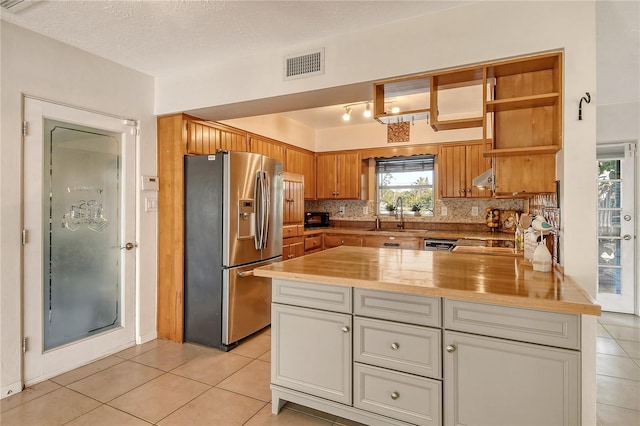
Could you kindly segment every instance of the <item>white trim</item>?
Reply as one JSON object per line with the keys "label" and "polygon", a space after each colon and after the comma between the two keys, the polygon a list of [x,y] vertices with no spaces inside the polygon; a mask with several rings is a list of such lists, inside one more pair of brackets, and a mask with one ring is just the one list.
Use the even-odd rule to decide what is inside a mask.
{"label": "white trim", "polygon": [[23,389],[23,385],[21,381],[19,381],[6,386],[2,387],[0,396],[0,400],[13,395],[22,391]]}

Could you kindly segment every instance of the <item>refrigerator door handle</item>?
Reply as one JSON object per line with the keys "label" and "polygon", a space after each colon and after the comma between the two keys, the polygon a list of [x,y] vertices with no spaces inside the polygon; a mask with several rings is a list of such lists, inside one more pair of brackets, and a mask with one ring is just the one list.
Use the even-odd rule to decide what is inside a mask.
{"label": "refrigerator door handle", "polygon": [[248,277],[248,276],[252,276],[254,275],[254,271],[253,270],[249,270],[247,271],[237,272],[237,276],[241,278]]}
{"label": "refrigerator door handle", "polygon": [[263,240],[262,248],[265,249],[267,248],[268,239],[269,235],[269,228],[270,206],[270,197],[271,193],[269,176],[264,171],[264,183],[265,187],[263,193],[264,201],[265,205],[264,212],[265,219],[264,224],[264,231],[262,236]]}
{"label": "refrigerator door handle", "polygon": [[263,216],[262,207],[262,171],[257,171],[256,176],[254,191],[254,195],[255,205],[256,211],[254,216],[255,218],[256,229],[254,237],[255,247],[259,251],[262,247],[262,214]]}

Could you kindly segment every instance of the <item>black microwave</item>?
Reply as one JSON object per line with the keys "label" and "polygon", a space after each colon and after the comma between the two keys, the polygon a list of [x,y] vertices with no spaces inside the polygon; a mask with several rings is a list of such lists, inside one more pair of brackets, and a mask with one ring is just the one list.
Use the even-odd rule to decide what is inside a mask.
{"label": "black microwave", "polygon": [[305,221],[304,225],[309,228],[316,227],[329,227],[330,225],[329,216],[329,212],[305,212]]}

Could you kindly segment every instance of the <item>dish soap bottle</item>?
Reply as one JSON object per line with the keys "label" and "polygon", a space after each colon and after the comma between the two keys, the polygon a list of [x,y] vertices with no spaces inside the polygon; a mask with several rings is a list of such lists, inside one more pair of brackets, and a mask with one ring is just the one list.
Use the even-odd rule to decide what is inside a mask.
{"label": "dish soap bottle", "polygon": [[533,254],[532,260],[533,266],[534,271],[547,272],[551,271],[552,261],[551,255],[545,244],[543,239],[538,245],[535,250]]}

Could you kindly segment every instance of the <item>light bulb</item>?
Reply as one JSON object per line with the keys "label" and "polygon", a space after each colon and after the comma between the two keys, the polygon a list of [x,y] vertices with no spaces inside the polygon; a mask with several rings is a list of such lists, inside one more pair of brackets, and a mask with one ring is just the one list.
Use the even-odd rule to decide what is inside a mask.
{"label": "light bulb", "polygon": [[372,112],[370,107],[370,103],[368,102],[367,101],[366,106],[363,115],[365,118],[369,118],[372,116]]}
{"label": "light bulb", "polygon": [[350,119],[351,108],[347,108],[349,107],[345,108],[345,112],[342,117],[344,121],[349,121]]}
{"label": "light bulb", "polygon": [[394,114],[396,114],[400,112],[400,108],[396,106],[395,106],[391,108],[391,112]]}

